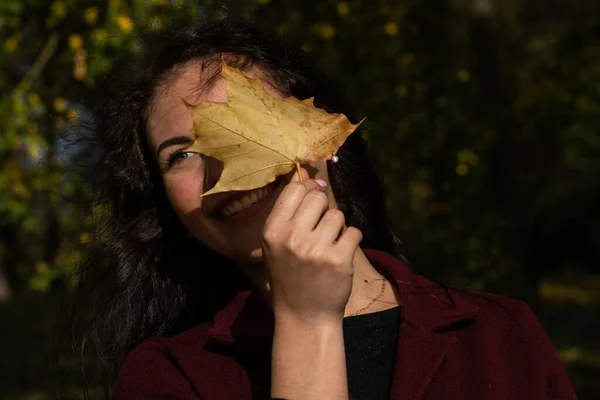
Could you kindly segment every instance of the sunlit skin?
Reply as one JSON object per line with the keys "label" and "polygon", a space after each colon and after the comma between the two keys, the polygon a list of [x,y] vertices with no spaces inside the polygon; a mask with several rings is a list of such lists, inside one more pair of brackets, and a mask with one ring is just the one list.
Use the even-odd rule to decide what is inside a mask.
{"label": "sunlit skin", "polygon": [[[268,280],[262,259],[261,236],[264,224],[280,192],[292,176],[292,172],[278,182],[277,186],[267,198],[252,206],[253,210],[241,219],[242,214],[224,219],[215,215],[223,201],[231,196],[231,192],[219,193],[202,197],[203,193],[212,187],[220,175],[223,167],[220,161],[194,153],[180,151],[190,146],[194,139],[191,116],[183,101],[195,105],[203,101],[228,102],[224,80],[220,77],[208,88],[202,88],[203,78],[199,62],[191,62],[179,68],[172,78],[157,88],[150,104],[147,123],[147,135],[150,148],[154,153],[162,174],[167,195],[173,209],[185,226],[194,237],[209,248],[235,262],[256,288],[264,294],[267,301],[271,302]],[[345,316],[350,315],[369,304],[371,300],[379,295],[381,290],[381,276],[373,267],[359,248],[354,255],[353,288],[345,310]],[[361,314],[385,310],[400,304],[400,296],[394,286],[387,282],[384,296]],[[319,179],[329,182],[326,160],[303,166],[311,179]],[[269,81],[257,68],[242,72],[247,76],[260,78],[264,82]],[[275,97],[283,97],[273,86],[265,83],[265,89]],[[337,208],[333,193],[328,189],[329,208]],[[168,144],[173,138],[180,138]]]}

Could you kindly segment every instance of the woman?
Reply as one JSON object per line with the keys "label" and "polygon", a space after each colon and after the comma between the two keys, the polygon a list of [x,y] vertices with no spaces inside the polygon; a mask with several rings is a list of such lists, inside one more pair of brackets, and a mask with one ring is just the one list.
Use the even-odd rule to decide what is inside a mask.
{"label": "woman", "polygon": [[[316,106],[335,112],[345,112],[337,96],[314,74],[305,58],[249,26],[220,22],[209,24],[198,23],[178,33],[141,78],[108,102],[98,119],[96,148],[103,150],[100,165],[105,225],[101,246],[89,255],[83,270],[81,293],[95,292],[94,325],[84,342],[92,341],[111,381],[110,371],[118,371],[113,393],[116,399],[342,399],[571,399],[576,397],[551,344],[527,305],[499,296],[453,291],[414,274],[396,255],[396,241],[388,226],[383,193],[366,156],[365,143],[356,131],[330,159],[302,166],[301,176],[293,172],[252,193],[228,192],[200,197],[217,182],[223,168],[219,160],[186,151],[193,141],[191,116],[183,103],[227,102],[224,80],[219,75],[222,58],[248,76],[261,78],[267,91],[280,98],[292,95],[302,100],[314,96]],[[240,198],[248,194],[252,205]]]}

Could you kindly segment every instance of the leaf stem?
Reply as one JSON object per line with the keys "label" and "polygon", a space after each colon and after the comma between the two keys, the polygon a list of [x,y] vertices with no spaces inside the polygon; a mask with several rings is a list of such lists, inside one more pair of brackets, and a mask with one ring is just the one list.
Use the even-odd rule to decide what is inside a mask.
{"label": "leaf stem", "polygon": [[301,169],[299,160],[297,158],[295,161],[297,171],[299,178],[300,181],[302,181]]}

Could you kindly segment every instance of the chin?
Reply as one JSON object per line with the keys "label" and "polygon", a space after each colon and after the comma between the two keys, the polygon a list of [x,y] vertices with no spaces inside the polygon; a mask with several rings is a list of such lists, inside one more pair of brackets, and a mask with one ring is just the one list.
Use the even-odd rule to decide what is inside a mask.
{"label": "chin", "polygon": [[258,262],[262,262],[263,260],[263,253],[262,248],[259,247],[252,250],[248,253],[248,262],[254,262],[252,263]]}
{"label": "chin", "polygon": [[250,263],[262,262],[263,258],[262,243],[262,233],[265,221],[268,215],[270,208],[262,214],[250,218],[243,223],[227,226],[223,233],[223,237],[230,243],[229,247],[234,255],[237,262]]}
{"label": "chin", "polygon": [[260,242],[250,244],[249,246],[244,246],[241,248],[239,248],[237,252],[241,261],[247,263],[254,263],[263,261],[263,253],[262,248]]}
{"label": "chin", "polygon": [[227,257],[238,263],[243,263],[245,264],[262,262],[263,258],[262,245],[262,233],[265,223],[273,207],[276,200],[284,185],[282,179],[271,184],[274,188],[262,200],[248,208],[230,217],[220,217],[215,220],[212,228],[218,238],[217,240],[223,244],[226,249]]}
{"label": "chin", "polygon": [[260,234],[254,234],[252,239],[249,240],[245,238],[237,237],[230,237],[231,242],[235,245],[230,245],[228,251],[226,250],[227,257],[237,263],[247,264],[252,263],[260,263],[263,259],[263,253],[260,240]]}

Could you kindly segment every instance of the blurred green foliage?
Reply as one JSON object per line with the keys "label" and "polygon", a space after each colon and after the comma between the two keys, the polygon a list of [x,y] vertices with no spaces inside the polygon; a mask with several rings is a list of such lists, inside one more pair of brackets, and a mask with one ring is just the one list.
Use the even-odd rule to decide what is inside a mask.
{"label": "blurred green foliage", "polygon": [[[366,135],[374,161],[387,189],[389,210],[414,267],[458,287],[497,292],[524,299],[532,305],[555,344],[582,399],[598,398],[600,385],[592,378],[600,373],[600,320],[600,279],[596,266],[600,250],[600,69],[600,4],[593,0],[575,3],[567,1],[425,0],[352,0],[344,1],[270,0],[193,1],[173,0],[26,0],[3,0],[0,9],[0,201],[0,398],[50,398],[54,381],[48,373],[52,342],[52,326],[60,309],[59,297],[73,284],[72,275],[83,247],[91,238],[86,214],[72,200],[89,188],[75,173],[70,152],[58,138],[59,133],[93,117],[88,108],[104,95],[99,79],[119,74],[115,59],[142,53],[144,38],[185,24],[200,15],[243,17],[273,28],[314,55],[323,69],[333,74],[349,100],[366,117]],[[78,399],[76,387],[63,395]]]}

